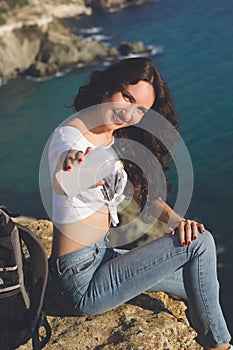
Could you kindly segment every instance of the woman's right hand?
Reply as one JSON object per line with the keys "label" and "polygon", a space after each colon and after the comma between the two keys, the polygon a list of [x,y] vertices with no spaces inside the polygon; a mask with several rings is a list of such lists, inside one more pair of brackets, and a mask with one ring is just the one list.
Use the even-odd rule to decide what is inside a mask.
{"label": "woman's right hand", "polygon": [[63,162],[63,170],[66,171],[72,171],[73,165],[74,162],[77,161],[77,163],[81,165],[84,160],[84,157],[93,150],[92,149],[91,147],[88,147],[85,152],[85,154],[83,151],[79,151],[75,149],[70,150],[67,152]]}
{"label": "woman's right hand", "polygon": [[[84,162],[85,156],[92,151],[92,148],[88,146],[85,152],[76,150],[76,149],[69,150],[66,154],[65,158],[63,162],[63,170],[66,171],[72,171],[73,167],[73,164],[75,161],[80,165]],[[94,185],[90,187],[92,187],[92,188],[104,185],[105,181],[103,179]]]}

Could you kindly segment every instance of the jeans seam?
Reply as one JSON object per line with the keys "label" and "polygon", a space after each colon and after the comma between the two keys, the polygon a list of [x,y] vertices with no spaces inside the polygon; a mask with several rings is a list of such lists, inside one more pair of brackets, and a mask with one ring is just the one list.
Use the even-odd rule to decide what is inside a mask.
{"label": "jeans seam", "polygon": [[[131,276],[127,279],[124,280],[120,283],[122,284],[129,281],[136,276],[140,275],[146,271],[148,271],[152,269],[155,265],[151,266],[151,267],[145,269],[138,273]],[[177,256],[182,254],[186,254],[188,252],[184,251],[186,252],[181,252],[177,254],[164,259],[160,261],[156,264],[157,265],[161,264],[161,263],[166,261],[167,260],[171,258],[173,258]],[[101,295],[109,291],[110,289],[109,287],[108,289],[102,290],[99,292],[99,295]],[[112,288],[113,287],[117,286],[117,284],[115,283],[111,283]],[[145,290],[146,292],[146,289]]]}
{"label": "jeans seam", "polygon": [[214,327],[212,318],[210,318],[209,313],[208,306],[207,308],[208,302],[206,304],[205,299],[206,299],[203,295],[203,284],[201,278],[202,280],[201,269],[201,265],[200,254],[197,254],[198,262],[198,283],[200,287],[201,296],[203,304],[205,309],[206,315],[208,322],[209,328],[211,332],[212,336],[215,333],[216,340],[219,345],[219,338],[218,333],[213,331]]}
{"label": "jeans seam", "polygon": [[167,279],[175,281],[183,284],[183,280],[179,278],[174,277],[170,276],[172,277],[167,277]]}

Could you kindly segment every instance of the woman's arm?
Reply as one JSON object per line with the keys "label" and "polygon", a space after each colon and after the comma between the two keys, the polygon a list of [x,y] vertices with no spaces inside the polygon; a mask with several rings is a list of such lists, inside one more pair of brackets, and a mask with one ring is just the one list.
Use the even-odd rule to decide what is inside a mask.
{"label": "woman's arm", "polygon": [[[182,217],[178,214],[165,202],[159,197],[158,199],[154,200],[150,203],[149,208],[148,215],[149,215],[167,224],[166,232],[170,233],[173,235],[175,234],[175,230],[177,228],[180,241],[183,246],[187,245],[191,245],[192,240],[196,240],[198,237],[198,231],[203,234],[205,231],[204,225],[194,220],[186,219]],[[140,206],[139,196],[141,187],[138,185],[134,187],[134,198],[137,204]]]}
{"label": "woman's arm", "polygon": [[187,245],[191,245],[192,240],[196,240],[198,237],[198,230],[200,233],[204,233],[205,229],[203,224],[199,223],[194,220],[189,219],[185,219],[179,215],[165,202],[159,197],[158,199],[152,201],[150,207],[149,214],[153,217],[158,219],[167,224],[167,231],[174,235],[175,233],[174,229],[177,228],[181,244],[184,246]]}

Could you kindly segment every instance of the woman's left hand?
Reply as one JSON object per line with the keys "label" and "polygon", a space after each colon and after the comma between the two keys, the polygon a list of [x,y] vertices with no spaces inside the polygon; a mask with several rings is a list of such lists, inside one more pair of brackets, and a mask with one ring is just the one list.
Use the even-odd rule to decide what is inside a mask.
{"label": "woman's left hand", "polygon": [[[178,232],[180,241],[182,246],[191,245],[192,241],[192,240],[196,240],[198,237],[198,230],[202,235],[205,231],[205,228],[203,224],[197,222],[197,221],[189,219],[181,219],[177,227]],[[170,229],[170,232],[173,236],[175,233],[174,229]]]}

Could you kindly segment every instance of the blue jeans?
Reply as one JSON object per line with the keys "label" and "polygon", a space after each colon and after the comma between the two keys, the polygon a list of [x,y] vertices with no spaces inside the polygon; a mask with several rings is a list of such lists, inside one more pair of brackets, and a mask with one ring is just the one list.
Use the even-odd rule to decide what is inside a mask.
{"label": "blue jeans", "polygon": [[145,291],[162,291],[175,294],[187,300],[192,321],[192,325],[199,335],[199,341],[203,347],[217,347],[229,342],[231,338],[226,325],[219,302],[219,284],[217,279],[215,243],[211,234],[207,231],[203,234],[199,234],[198,240],[193,241],[191,246],[181,246],[178,235],[166,235],[130,251],[115,249],[107,246],[105,239],[83,249],[68,254],[58,258],[55,263],[55,277],[57,282],[57,296],[60,304],[64,306],[69,314],[76,315],[92,315],[101,313],[111,309],[131,299]]}

